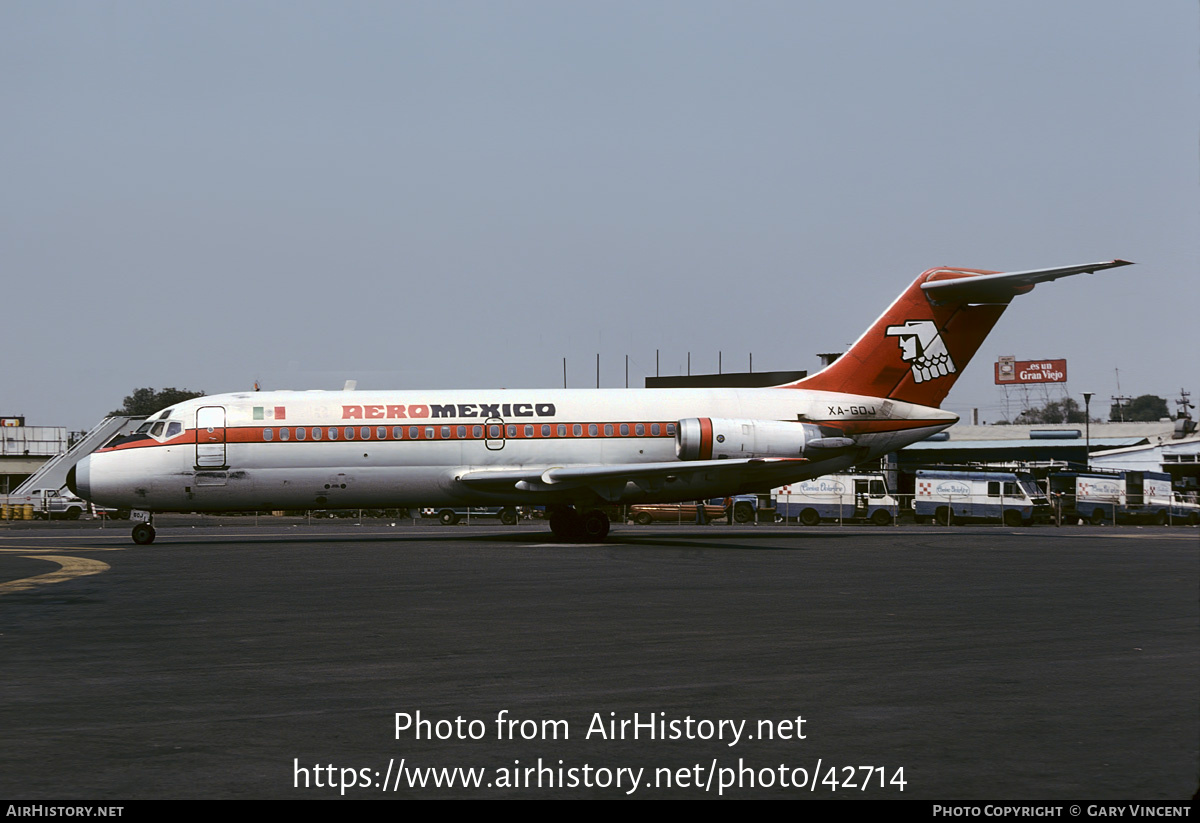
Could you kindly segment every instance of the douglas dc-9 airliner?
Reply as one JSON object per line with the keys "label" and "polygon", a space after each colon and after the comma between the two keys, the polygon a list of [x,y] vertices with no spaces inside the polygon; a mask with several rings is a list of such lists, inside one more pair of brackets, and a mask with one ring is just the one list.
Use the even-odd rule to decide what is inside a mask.
{"label": "douglas dc-9 airliner", "polygon": [[85,500],[135,511],[134,542],[145,545],[154,541],[153,512],[426,506],[545,505],[553,534],[567,541],[601,541],[609,532],[606,504],[684,501],[758,491],[846,469],[921,440],[956,423],[958,416],[937,408],[1012,298],[1044,281],[1128,265],[1124,260],[1009,273],[936,267],[921,274],[843,356],[818,373],[782,386],[753,389],[666,389],[245,392],[202,397],[174,405],[150,417],[136,433],[107,445],[80,462],[69,476],[68,486]]}

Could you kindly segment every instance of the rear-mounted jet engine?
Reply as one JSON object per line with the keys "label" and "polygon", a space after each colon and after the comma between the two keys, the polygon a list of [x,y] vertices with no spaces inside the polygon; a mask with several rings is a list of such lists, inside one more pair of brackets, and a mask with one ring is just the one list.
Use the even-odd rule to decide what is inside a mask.
{"label": "rear-mounted jet engine", "polygon": [[676,437],[676,454],[680,460],[701,460],[729,458],[780,457],[819,459],[854,446],[853,439],[811,423],[770,420],[716,418],[689,418],[678,421]]}

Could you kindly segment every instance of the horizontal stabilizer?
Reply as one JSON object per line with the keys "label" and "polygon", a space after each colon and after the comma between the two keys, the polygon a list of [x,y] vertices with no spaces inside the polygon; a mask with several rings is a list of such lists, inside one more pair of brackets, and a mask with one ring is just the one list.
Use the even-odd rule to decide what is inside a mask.
{"label": "horizontal stabilizer", "polygon": [[1015,295],[1028,290],[1038,283],[1051,281],[1063,277],[1131,265],[1129,261],[1114,260],[1098,263],[1036,270],[978,275],[953,279],[930,280],[921,284],[921,288],[933,300],[939,303],[973,303],[1006,302]]}

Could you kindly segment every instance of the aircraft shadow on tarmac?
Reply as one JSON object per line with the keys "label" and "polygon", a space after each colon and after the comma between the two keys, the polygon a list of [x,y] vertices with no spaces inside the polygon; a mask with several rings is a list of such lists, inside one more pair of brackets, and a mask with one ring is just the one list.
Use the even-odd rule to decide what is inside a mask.
{"label": "aircraft shadow on tarmac", "polygon": [[336,544],[366,544],[443,543],[503,547],[540,547],[551,546],[565,550],[597,548],[704,548],[785,551],[811,549],[815,540],[821,542],[862,539],[860,532],[797,532],[763,531],[739,529],[731,534],[699,529],[688,531],[661,529],[652,533],[613,530],[601,543],[571,543],[562,541],[548,531],[484,532],[451,529],[449,534],[426,534],[281,533],[254,535],[241,534],[224,536],[219,534],[189,535],[185,531],[175,534],[165,532],[152,549],[167,551],[174,547],[239,543],[275,543],[282,542]]}

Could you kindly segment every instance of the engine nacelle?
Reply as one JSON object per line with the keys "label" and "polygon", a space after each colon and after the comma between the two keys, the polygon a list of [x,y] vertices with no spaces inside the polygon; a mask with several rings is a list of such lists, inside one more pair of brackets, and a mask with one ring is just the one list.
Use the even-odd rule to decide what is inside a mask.
{"label": "engine nacelle", "polygon": [[676,433],[676,454],[680,460],[702,460],[726,458],[781,457],[825,457],[854,446],[854,440],[848,437],[830,436],[817,425],[809,423],[767,420],[712,418],[691,418],[678,421]]}

